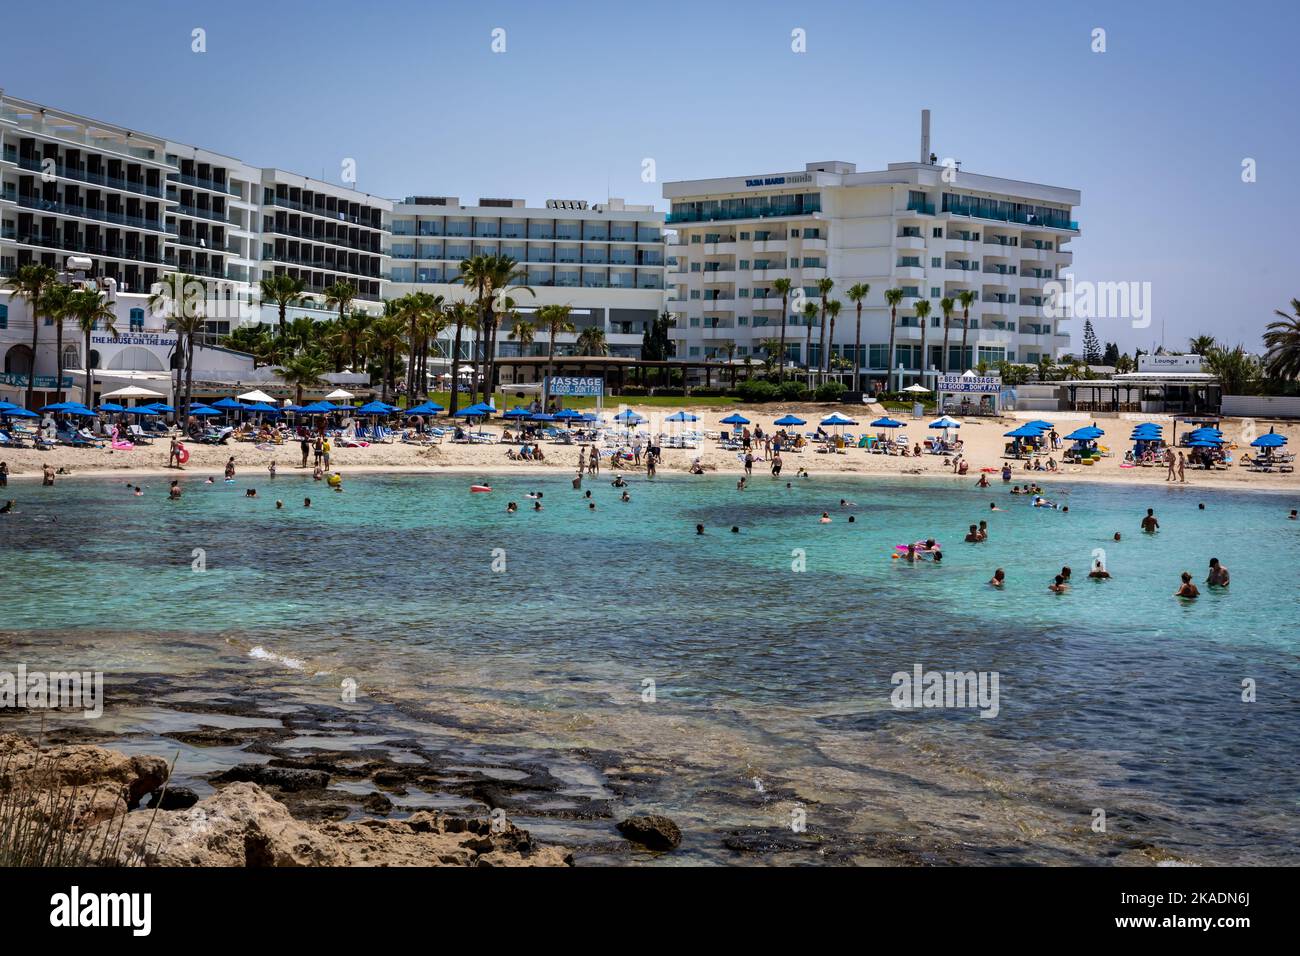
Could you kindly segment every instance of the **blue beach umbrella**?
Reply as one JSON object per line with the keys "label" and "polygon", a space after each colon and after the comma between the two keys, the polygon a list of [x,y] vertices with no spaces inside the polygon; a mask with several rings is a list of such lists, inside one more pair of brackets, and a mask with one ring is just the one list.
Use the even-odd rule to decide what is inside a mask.
{"label": "blue beach umbrella", "polygon": [[1251,442],[1251,447],[1270,448],[1274,448],[1281,447],[1287,443],[1287,439],[1285,435],[1278,434],[1271,428],[1269,433],[1260,436]]}
{"label": "blue beach umbrella", "polygon": [[239,410],[247,407],[234,398],[226,397],[212,403],[211,407],[220,409],[231,410]]}
{"label": "blue beach umbrella", "polygon": [[954,419],[945,415],[929,424],[928,428],[935,429],[961,428],[961,423]]}
{"label": "blue beach umbrella", "polygon": [[599,417],[595,413],[587,412],[582,415],[582,420],[585,422],[595,422],[599,421]]}
{"label": "blue beach umbrella", "polygon": [[405,410],[404,414],[408,416],[419,415],[434,415],[439,411],[443,411],[444,407],[432,401],[425,402]]}
{"label": "blue beach umbrella", "polygon": [[1104,435],[1104,431],[1095,425],[1089,425],[1078,429],[1066,436],[1066,440],[1079,441],[1094,441]]}
{"label": "blue beach umbrella", "polygon": [[886,428],[892,429],[904,427],[904,423],[900,422],[889,417],[883,417],[870,423],[871,427]]}
{"label": "blue beach umbrella", "polygon": [[6,400],[0,400],[0,412],[7,410],[16,409],[22,407]]}
{"label": "blue beach umbrella", "polygon": [[532,413],[527,409],[517,406],[501,414],[502,417],[508,419],[519,419],[529,417]]}
{"label": "blue beach umbrella", "polygon": [[1042,429],[1034,427],[1030,423],[1021,426],[1011,431],[1004,433],[1004,437],[1019,438],[1034,438],[1041,437]]}
{"label": "blue beach umbrella", "polygon": [[280,414],[280,409],[268,403],[262,402],[258,402],[245,406],[246,410],[251,411],[265,413],[276,414]]}
{"label": "blue beach umbrella", "polygon": [[195,416],[204,417],[222,416],[222,412],[214,408],[203,407],[194,409],[193,409],[190,414]]}
{"label": "blue beach umbrella", "polygon": [[17,406],[13,406],[6,408],[0,408],[0,417],[35,418],[39,418],[39,414]]}
{"label": "blue beach umbrella", "polygon": [[806,421],[793,415],[788,414],[774,422],[775,426],[783,427],[798,426],[806,425]]}
{"label": "blue beach umbrella", "polygon": [[699,421],[698,416],[683,411],[679,411],[665,418],[665,422],[690,422]]}
{"label": "blue beach umbrella", "polygon": [[393,406],[377,400],[363,405],[356,410],[357,414],[364,415],[385,415],[390,414],[395,410]]}
{"label": "blue beach umbrella", "polygon": [[117,413],[129,411],[126,407],[116,403],[108,402],[106,402],[96,407],[99,412]]}
{"label": "blue beach umbrella", "polygon": [[69,402],[65,402],[55,403],[46,406],[38,410],[42,413],[56,412],[54,413],[73,412],[86,408],[78,403]]}
{"label": "blue beach umbrella", "polygon": [[548,422],[556,420],[556,416],[549,413],[540,412],[529,415],[529,420],[535,422]]}
{"label": "blue beach umbrella", "polygon": [[616,421],[628,424],[634,424],[643,421],[643,416],[630,409],[626,409],[614,415],[613,418]]}
{"label": "blue beach umbrella", "polygon": [[744,426],[751,423],[748,419],[737,413],[734,413],[725,418],[721,419],[721,424],[736,425]]}
{"label": "blue beach umbrella", "polygon": [[1187,447],[1198,448],[1218,448],[1222,443],[1207,439],[1197,439],[1187,443]]}
{"label": "blue beach umbrella", "polygon": [[582,413],[576,410],[565,408],[554,414],[555,420],[573,420],[582,418]]}
{"label": "blue beach umbrella", "polygon": [[1043,420],[1034,420],[1027,423],[1028,424],[1036,427],[1042,430],[1049,430],[1055,427],[1054,423]]}

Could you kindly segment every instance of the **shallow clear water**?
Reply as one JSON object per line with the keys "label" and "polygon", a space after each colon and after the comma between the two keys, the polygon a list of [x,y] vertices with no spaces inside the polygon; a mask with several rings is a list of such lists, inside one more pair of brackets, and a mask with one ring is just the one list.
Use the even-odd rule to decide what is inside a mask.
{"label": "shallow clear water", "polygon": [[[73,657],[111,673],[232,668],[231,693],[269,681],[336,699],[339,679],[355,678],[362,694],[457,716],[459,743],[489,741],[543,754],[582,778],[574,787],[608,795],[596,751],[655,765],[656,781],[640,797],[682,819],[700,858],[720,858],[710,835],[734,826],[780,826],[793,801],[842,833],[920,833],[960,840],[987,835],[990,857],[1015,829],[1042,831],[1027,858],[1059,863],[1105,859],[1109,849],[1089,836],[1089,812],[1102,806],[1128,837],[1195,860],[1295,861],[1300,773],[1297,577],[1300,524],[1285,519],[1295,497],[1187,489],[1052,485],[1048,492],[1070,512],[1036,509],[1001,486],[980,491],[972,481],[767,480],[738,493],[733,478],[632,480],[629,504],[604,480],[588,483],[596,511],[560,476],[497,476],[492,494],[468,494],[472,476],[354,477],[341,495],[297,475],[208,486],[189,479],[181,503],[165,501],[166,479],[142,479],[144,498],[129,495],[123,481],[64,481],[52,489],[13,485],[20,512],[0,519],[5,594],[0,644],[35,668],[42,655]],[[999,716],[982,720],[973,709],[894,710],[890,675],[923,669],[998,672]],[[1212,555],[1232,569],[1232,588],[1187,603],[1171,597],[1185,568],[1201,583]],[[944,546],[941,566],[890,561],[894,544],[932,536]],[[1063,564],[1074,568],[1072,591],[1056,596],[1045,587]],[[990,541],[964,544],[967,524],[988,520]],[[1162,531],[1151,537],[1137,527],[1146,507],[1155,507]],[[1099,547],[1113,580],[1086,580]],[[1007,570],[1006,590],[986,586],[995,567]],[[1255,681],[1258,701],[1242,702],[1242,681]],[[533,513],[526,492],[542,490],[544,511]],[[204,550],[206,571],[193,571],[194,549]]]}

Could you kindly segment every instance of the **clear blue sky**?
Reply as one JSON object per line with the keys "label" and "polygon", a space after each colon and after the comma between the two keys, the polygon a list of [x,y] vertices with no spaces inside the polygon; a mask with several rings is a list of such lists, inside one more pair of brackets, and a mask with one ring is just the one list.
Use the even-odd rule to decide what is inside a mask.
{"label": "clear blue sky", "polygon": [[[1130,348],[1164,338],[1171,349],[1203,331],[1254,349],[1272,311],[1300,294],[1300,121],[1300,58],[1296,52],[1300,3],[1292,2],[929,2],[919,5],[848,2],[581,2],[385,0],[231,0],[205,4],[167,0],[9,4],[0,84],[7,92],[281,168],[338,181],[343,158],[356,158],[359,188],[390,197],[420,194],[602,200],[608,194],[665,207],[658,184],[641,182],[642,158],[654,158],[659,181],[789,170],[811,160],[844,159],[866,170],[917,158],[919,109],[933,110],[933,151],[960,159],[966,170],[1082,189],[1074,272],[1079,279],[1152,282],[1155,322],[1139,332],[1124,322],[1098,323],[1099,336]],[[191,29],[207,31],[207,53],[191,52]],[[1092,28],[1106,29],[1107,52],[1090,51]],[[791,53],[790,33],[807,30],[807,53]],[[1258,182],[1241,182],[1241,161],[1257,160]],[[506,53],[491,52],[491,30],[506,30]]]}

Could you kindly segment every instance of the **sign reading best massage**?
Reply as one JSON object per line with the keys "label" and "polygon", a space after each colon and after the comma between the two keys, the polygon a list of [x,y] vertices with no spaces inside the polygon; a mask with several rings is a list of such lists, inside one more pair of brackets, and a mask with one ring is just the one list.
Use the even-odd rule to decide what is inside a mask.
{"label": "sign reading best massage", "polygon": [[598,376],[583,377],[579,376],[552,376],[550,380],[549,393],[553,396],[603,396],[604,379]]}
{"label": "sign reading best massage", "polygon": [[978,376],[942,375],[938,381],[938,392],[994,394],[999,393],[1002,387],[1000,376]]}

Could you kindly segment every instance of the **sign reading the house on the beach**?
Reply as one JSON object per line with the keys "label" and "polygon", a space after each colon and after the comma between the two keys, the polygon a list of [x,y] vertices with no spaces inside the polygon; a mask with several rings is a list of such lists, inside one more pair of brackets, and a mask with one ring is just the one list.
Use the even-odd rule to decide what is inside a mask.
{"label": "sign reading the house on the beach", "polygon": [[1000,376],[982,376],[941,375],[938,380],[938,392],[965,393],[996,394],[1000,392],[1002,387]]}
{"label": "sign reading the house on the beach", "polygon": [[603,395],[604,381],[602,377],[596,376],[583,377],[573,376],[555,376],[550,378],[549,393],[554,396],[597,397]]}
{"label": "sign reading the house on the beach", "polygon": [[120,334],[115,338],[108,334],[91,335],[91,344],[102,345],[136,346],[157,347],[174,347],[177,343],[177,336],[173,334],[168,334],[157,332],[134,331]]}

